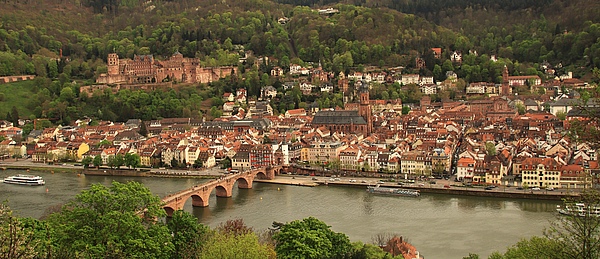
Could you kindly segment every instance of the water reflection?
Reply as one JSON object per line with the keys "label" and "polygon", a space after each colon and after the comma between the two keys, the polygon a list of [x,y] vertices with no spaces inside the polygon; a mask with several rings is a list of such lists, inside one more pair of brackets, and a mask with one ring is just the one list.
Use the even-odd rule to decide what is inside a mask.
{"label": "water reflection", "polygon": [[561,202],[557,201],[538,201],[524,200],[520,200],[518,201],[513,201],[517,208],[523,211],[532,212],[555,212],[556,210],[556,206],[562,204]]}
{"label": "water reflection", "polygon": [[372,215],[373,213],[373,195],[367,195],[363,194],[362,196],[363,210],[364,214],[367,215]]}

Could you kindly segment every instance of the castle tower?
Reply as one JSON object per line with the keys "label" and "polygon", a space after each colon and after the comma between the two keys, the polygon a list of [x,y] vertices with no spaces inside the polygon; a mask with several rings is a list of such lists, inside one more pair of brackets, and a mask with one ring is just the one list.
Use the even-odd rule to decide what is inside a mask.
{"label": "castle tower", "polygon": [[111,53],[109,54],[108,55],[107,61],[108,67],[108,75],[119,75],[119,58],[117,54],[115,53]]}
{"label": "castle tower", "polygon": [[367,123],[366,132],[367,135],[370,135],[372,132],[372,113],[370,104],[370,100],[368,87],[362,87],[360,92],[359,115],[364,118]]}

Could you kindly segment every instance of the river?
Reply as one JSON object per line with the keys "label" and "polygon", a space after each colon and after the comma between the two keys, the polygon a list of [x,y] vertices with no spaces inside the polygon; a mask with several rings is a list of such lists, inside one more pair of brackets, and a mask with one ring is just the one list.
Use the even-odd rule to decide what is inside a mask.
{"label": "river", "polygon": [[[418,198],[372,195],[359,188],[325,186],[307,187],[254,183],[253,189],[234,189],[232,198],[217,198],[213,193],[206,208],[195,208],[191,206],[191,199],[187,201],[184,210],[193,213],[204,224],[214,227],[229,219],[242,218],[246,224],[260,231],[269,228],[273,221],[286,222],[313,216],[331,226],[334,231],[346,233],[352,241],[372,242],[372,237],[378,234],[389,233],[402,235],[419,250],[426,259],[445,259],[460,258],[474,252],[485,258],[494,251],[505,251],[507,247],[533,235],[542,235],[543,230],[556,215],[555,209],[558,202],[550,201],[522,200],[425,194]],[[35,187],[2,184],[0,188],[0,201],[8,200],[8,204],[19,216],[39,218],[44,214],[47,208],[64,203],[95,182],[108,185],[113,181],[125,182],[132,180],[141,182],[157,195],[162,197],[205,181],[200,179],[112,177],[98,176],[80,176],[70,173],[35,172],[46,180],[46,185]],[[24,171],[5,170],[0,172],[2,178]]]}

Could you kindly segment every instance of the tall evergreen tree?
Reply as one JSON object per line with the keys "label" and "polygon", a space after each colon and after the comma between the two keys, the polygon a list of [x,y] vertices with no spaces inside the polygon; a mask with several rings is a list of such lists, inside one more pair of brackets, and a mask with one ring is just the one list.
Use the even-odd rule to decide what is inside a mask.
{"label": "tall evergreen tree", "polygon": [[144,122],[142,121],[141,120],[141,124],[139,130],[139,132],[138,133],[143,136],[146,137],[147,137],[148,131]]}
{"label": "tall evergreen tree", "polygon": [[11,110],[10,117],[10,119],[13,124],[13,126],[18,127],[19,123],[18,124],[19,118],[19,114],[17,109],[16,106],[13,106]]}

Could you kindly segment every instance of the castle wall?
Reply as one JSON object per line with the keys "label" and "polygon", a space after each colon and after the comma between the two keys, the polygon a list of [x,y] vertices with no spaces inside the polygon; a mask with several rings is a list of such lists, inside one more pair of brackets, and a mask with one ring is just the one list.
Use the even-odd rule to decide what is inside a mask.
{"label": "castle wall", "polygon": [[134,59],[119,59],[117,54],[112,53],[108,55],[108,73],[99,76],[96,81],[97,83],[106,84],[122,83],[133,84],[137,84],[160,83],[167,79],[174,82],[195,83],[209,83],[220,79],[237,72],[237,67],[227,66],[229,67],[204,68],[200,67],[199,59],[193,58],[184,58],[182,54],[176,53],[166,61],[156,61],[151,55],[135,56]]}

